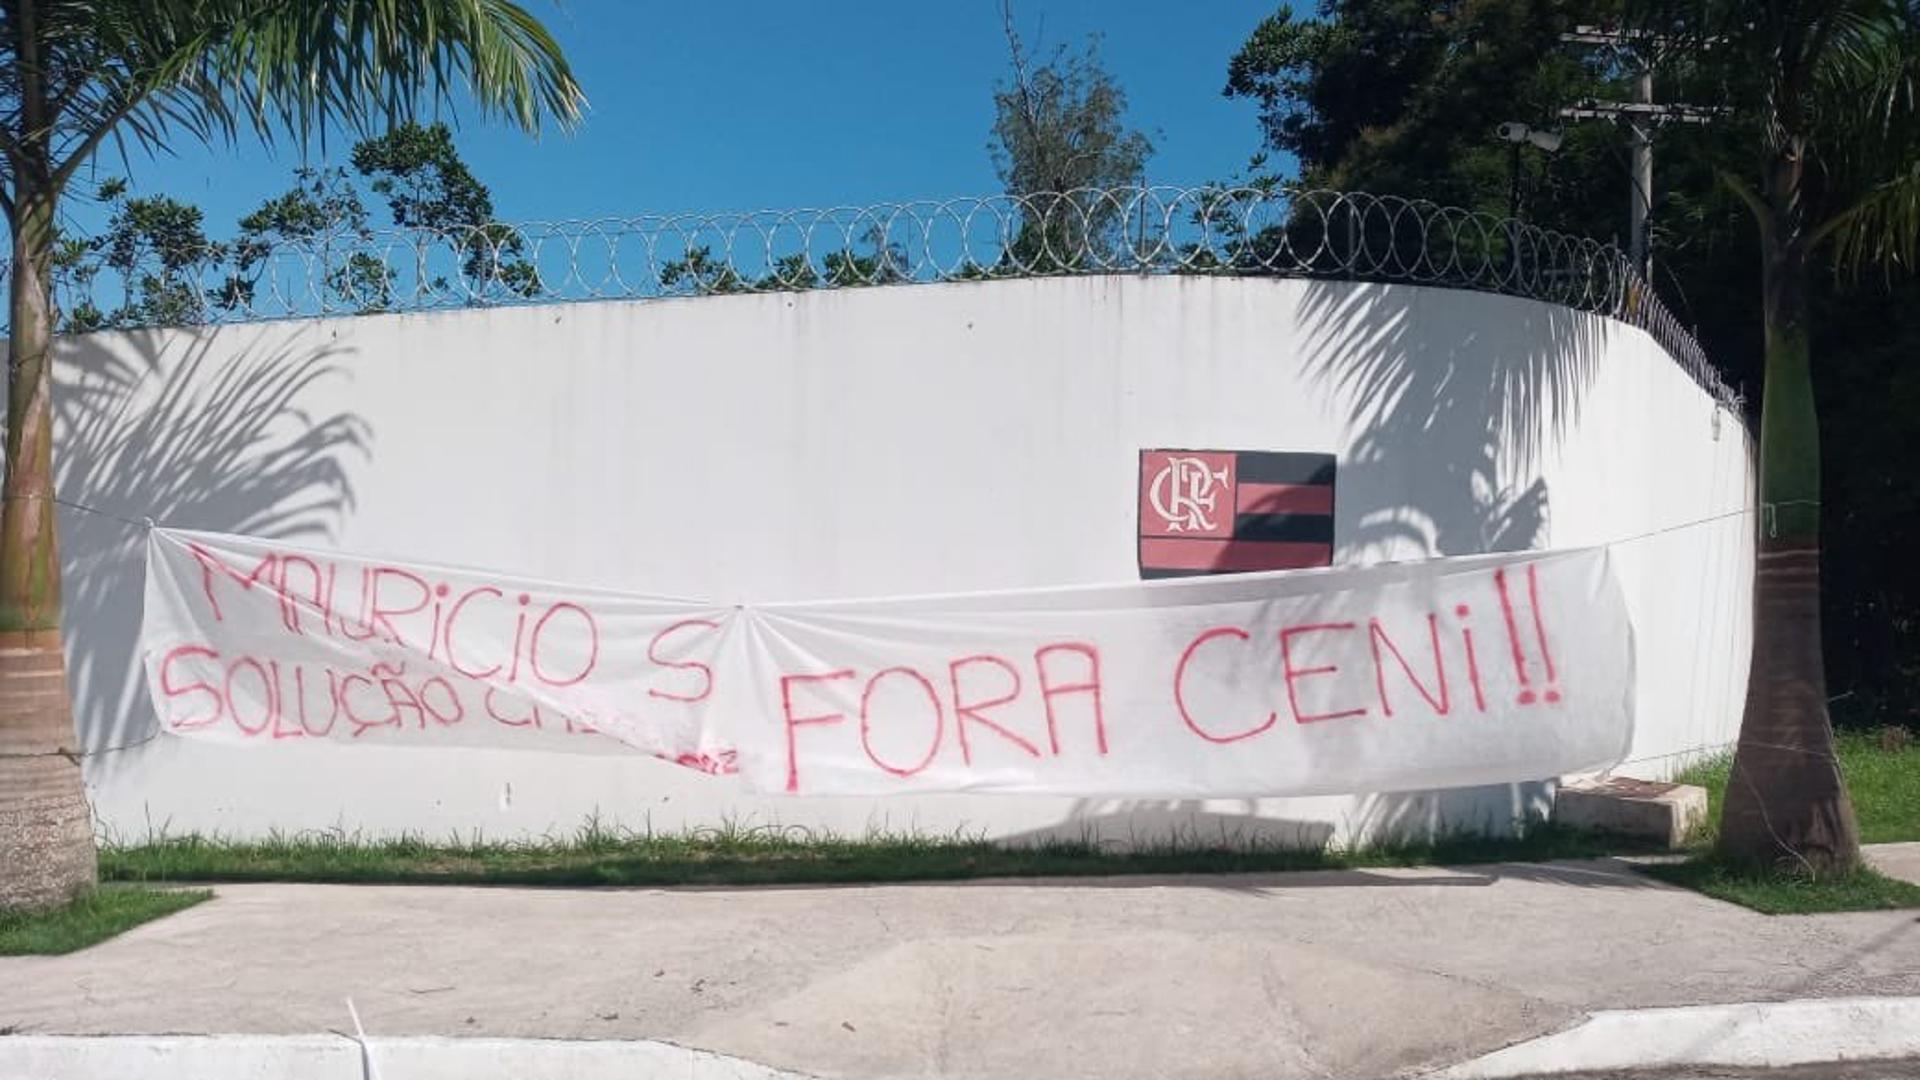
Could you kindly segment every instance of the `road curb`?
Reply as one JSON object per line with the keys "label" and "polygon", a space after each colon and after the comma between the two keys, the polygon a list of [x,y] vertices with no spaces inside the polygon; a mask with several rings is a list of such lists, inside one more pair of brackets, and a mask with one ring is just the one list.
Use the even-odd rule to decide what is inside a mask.
{"label": "road curb", "polygon": [[524,1080],[631,1080],[635,1077],[670,1076],[680,1080],[805,1080],[799,1076],[740,1059],[656,1041],[419,1037],[356,1038],[340,1035],[284,1035],[102,1036],[15,1035],[0,1038],[0,1076],[13,1080],[248,1080],[271,1077],[275,1080],[464,1080],[479,1076],[501,1076]]}
{"label": "road curb", "polygon": [[1468,1062],[1426,1074],[1433,1080],[1497,1080],[1546,1074],[1684,1066],[1771,1068],[1829,1062],[1920,1057],[1920,997],[1856,997],[1596,1012],[1575,1028],[1521,1043]]}

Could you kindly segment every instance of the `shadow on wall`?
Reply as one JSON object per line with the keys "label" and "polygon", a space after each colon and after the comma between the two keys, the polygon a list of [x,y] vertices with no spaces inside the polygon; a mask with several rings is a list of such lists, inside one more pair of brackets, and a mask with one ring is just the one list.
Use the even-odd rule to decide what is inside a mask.
{"label": "shadow on wall", "polygon": [[[295,343],[312,335],[291,330],[223,359],[213,358],[227,329],[201,332],[106,334],[65,341],[66,359],[56,370],[57,453],[55,482],[61,499],[101,511],[97,514],[63,507],[60,519],[69,674],[81,746],[92,753],[137,743],[152,735],[143,679],[137,669],[144,576],[145,527],[115,518],[273,538],[329,540],[354,500],[347,455],[369,455],[372,436],[364,420],[346,413],[317,418],[302,407],[302,395],[321,379],[347,377],[333,362],[336,349]],[[95,769],[112,769],[118,756],[109,752],[91,763]]]}
{"label": "shadow on wall", "polygon": [[1599,319],[1546,303],[1406,286],[1345,286],[1316,283],[1308,288],[1301,319],[1312,344],[1305,361],[1309,376],[1334,398],[1351,401],[1352,450],[1340,464],[1341,516],[1350,525],[1336,560],[1348,564],[1433,556],[1528,550],[1544,542],[1550,506],[1546,483],[1537,475],[1541,454],[1577,419],[1581,398],[1592,381],[1601,345]]}
{"label": "shadow on wall", "polygon": [[[1329,399],[1349,403],[1349,450],[1338,463],[1337,566],[1529,549],[1546,544],[1551,501],[1540,471],[1543,456],[1575,422],[1603,349],[1601,320],[1558,305],[1437,288],[1312,281],[1307,285],[1299,316],[1308,353],[1296,361]],[[1352,839],[1426,839],[1453,833],[1510,831],[1515,823],[1544,816],[1551,806],[1554,780],[1457,789],[1368,795],[1339,822],[1262,819],[1250,799],[1238,813],[1222,814],[1195,803],[1080,800],[1051,834],[1076,838],[1092,827],[1109,840],[1158,835],[1237,837],[1244,841],[1324,845],[1339,830]]]}
{"label": "shadow on wall", "polygon": [[[1551,305],[1437,289],[1309,283],[1301,316],[1310,350],[1305,357],[1274,356],[1274,363],[1303,363],[1330,398],[1348,403],[1352,437],[1340,467],[1341,563],[1525,549],[1544,542],[1550,505],[1536,455],[1575,418],[1598,355],[1601,322]],[[353,466],[372,449],[367,422],[353,414],[316,415],[307,410],[308,391],[322,380],[347,377],[333,349],[292,328],[239,327],[193,334],[108,334],[68,341],[56,391],[60,430],[57,482],[61,496],[120,518],[329,544],[354,501]],[[1372,796],[1318,819],[1262,817],[1257,800],[1169,801],[1079,800],[1059,824],[1025,836],[1192,837],[1323,846],[1339,831],[1358,836],[1419,836],[1470,829],[1496,830],[1544,809],[1552,786],[1543,782]],[[68,626],[87,628],[84,637],[69,636],[69,658],[82,746],[91,752],[137,742],[150,734],[143,682],[136,669],[146,537],[140,525],[67,509],[61,514]],[[216,355],[236,333],[255,343],[228,360]],[[92,765],[110,775],[125,755],[105,754]]]}

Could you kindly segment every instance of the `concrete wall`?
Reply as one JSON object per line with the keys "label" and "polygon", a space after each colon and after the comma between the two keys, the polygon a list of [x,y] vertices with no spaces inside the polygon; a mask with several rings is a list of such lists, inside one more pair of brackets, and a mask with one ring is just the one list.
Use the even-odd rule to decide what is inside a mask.
{"label": "concrete wall", "polygon": [[[680,596],[772,600],[1037,586],[1135,578],[1136,452],[1149,447],[1304,450],[1338,455],[1336,562],[1616,542],[1638,642],[1639,772],[1732,739],[1745,680],[1751,571],[1750,454],[1745,431],[1639,330],[1547,304],[1443,289],[1267,279],[1088,277],[485,310],[86,336],[66,343],[59,372],[61,494],[116,515]],[[135,668],[143,531],[111,517],[64,511],[70,655],[92,796],[107,831],[125,837],[196,830],[238,835],[307,828],[505,835],[572,831],[587,819],[666,829],[741,823],[1078,835],[1088,827],[1144,835],[1175,827],[1313,839],[1389,828],[1500,827],[1543,794],[1538,782],[1452,793],[1169,804],[1034,798],[927,797],[889,801],[752,799],[724,781],[636,757],[286,745],[236,750],[158,737]]]}

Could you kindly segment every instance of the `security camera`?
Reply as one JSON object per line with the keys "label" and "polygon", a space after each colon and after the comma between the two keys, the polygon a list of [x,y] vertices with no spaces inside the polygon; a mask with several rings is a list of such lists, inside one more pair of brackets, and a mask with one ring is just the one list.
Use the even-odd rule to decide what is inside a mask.
{"label": "security camera", "polygon": [[1534,129],[1522,122],[1504,122],[1495,127],[1498,138],[1511,143],[1530,143],[1537,148],[1548,153],[1552,153],[1558,150],[1562,143],[1562,133],[1557,130]]}

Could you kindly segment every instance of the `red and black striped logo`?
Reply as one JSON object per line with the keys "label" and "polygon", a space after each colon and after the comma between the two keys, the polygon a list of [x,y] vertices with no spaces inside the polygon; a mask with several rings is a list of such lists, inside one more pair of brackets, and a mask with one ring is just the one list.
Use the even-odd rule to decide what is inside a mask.
{"label": "red and black striped logo", "polygon": [[1332,560],[1335,459],[1331,454],[1247,451],[1145,450],[1140,455],[1138,548],[1141,576],[1148,579],[1207,574],[1262,571],[1327,566]]}

